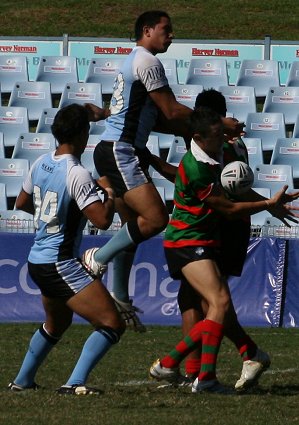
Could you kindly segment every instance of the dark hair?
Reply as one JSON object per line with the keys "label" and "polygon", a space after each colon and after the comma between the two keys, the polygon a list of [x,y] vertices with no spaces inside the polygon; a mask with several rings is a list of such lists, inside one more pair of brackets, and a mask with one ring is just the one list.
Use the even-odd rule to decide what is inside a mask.
{"label": "dark hair", "polygon": [[190,118],[190,130],[192,131],[192,135],[198,134],[204,138],[208,136],[210,131],[210,126],[220,123],[222,124],[221,116],[215,111],[209,108],[204,107],[200,107],[193,111]]}
{"label": "dark hair", "polygon": [[215,111],[222,116],[225,117],[227,109],[226,108],[226,102],[225,98],[222,94],[222,93],[214,89],[207,89],[209,90],[204,90],[200,93],[197,96],[195,103],[195,109],[199,108],[200,107],[207,107]]}
{"label": "dark hair", "polygon": [[55,116],[51,129],[52,133],[59,143],[59,144],[68,143],[72,143],[74,138],[89,126],[89,118],[87,109],[83,106],[79,104],[71,104],[59,110]]}
{"label": "dark hair", "polygon": [[135,41],[137,41],[141,39],[143,35],[143,30],[144,26],[148,26],[152,28],[154,28],[160,21],[162,17],[164,17],[170,19],[169,15],[166,12],[158,10],[153,10],[145,12],[138,17],[135,23],[135,27],[134,31]]}

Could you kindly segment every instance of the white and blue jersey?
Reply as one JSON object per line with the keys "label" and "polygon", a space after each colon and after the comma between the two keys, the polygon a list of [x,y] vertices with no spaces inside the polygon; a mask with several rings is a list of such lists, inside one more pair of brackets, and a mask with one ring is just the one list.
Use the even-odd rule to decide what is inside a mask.
{"label": "white and blue jersey", "polygon": [[125,142],[142,149],[145,148],[149,135],[155,124],[157,117],[157,107],[151,99],[148,93],[152,91],[168,85],[168,81],[165,75],[165,71],[159,59],[150,52],[141,46],[136,46],[125,61],[115,82],[114,89],[110,104],[110,109],[111,115],[106,120],[105,124],[106,128],[105,132],[101,135],[101,139],[106,141]]}
{"label": "white and blue jersey", "polygon": [[29,194],[33,194],[33,199],[35,210],[34,220],[36,229],[36,234],[34,244],[31,249],[28,260],[34,264],[45,264],[58,262],[78,257],[78,252],[86,220],[81,211],[91,203],[101,200],[97,192],[95,183],[89,172],[83,167],[78,159],[72,155],[68,154],[57,156],[52,152],[42,156],[35,161],[23,185],[23,190]]}

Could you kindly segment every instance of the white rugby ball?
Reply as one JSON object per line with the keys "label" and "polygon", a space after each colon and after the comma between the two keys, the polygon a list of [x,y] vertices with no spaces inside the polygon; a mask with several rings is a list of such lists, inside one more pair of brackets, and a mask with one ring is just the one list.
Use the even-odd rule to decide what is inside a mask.
{"label": "white rugby ball", "polygon": [[233,195],[236,195],[244,193],[252,187],[254,179],[254,174],[250,167],[245,163],[241,161],[235,161],[226,165],[223,169],[221,175],[221,183],[223,188],[229,193]]}

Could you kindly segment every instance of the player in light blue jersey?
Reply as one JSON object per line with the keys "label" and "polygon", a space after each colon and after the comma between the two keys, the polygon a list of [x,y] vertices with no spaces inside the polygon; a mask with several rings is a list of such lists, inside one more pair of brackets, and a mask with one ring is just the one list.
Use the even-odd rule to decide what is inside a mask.
{"label": "player in light blue jersey", "polygon": [[[106,229],[110,226],[114,212],[114,193],[105,177],[96,183],[88,171],[80,164],[80,158],[85,149],[89,133],[89,119],[87,110],[82,106],[74,104],[61,109],[56,115],[52,127],[52,132],[59,144],[55,152],[43,155],[35,161],[16,201],[17,208],[33,214],[36,230],[36,236],[28,258],[28,270],[31,277],[41,291],[47,321],[35,333],[30,342],[29,347],[17,376],[9,387],[13,392],[39,388],[35,381],[35,374],[47,355],[71,324],[74,312],[93,324],[94,330],[85,343],[78,361],[67,382],[56,391],[61,394],[92,394],[99,393],[98,389],[86,387],[86,381],[90,372],[113,344],[117,343],[126,327],[109,293],[99,279],[84,267],[78,258],[83,229],[88,218],[97,228]],[[108,186],[104,189],[97,190],[97,183]]]}
{"label": "player in light blue jersey", "polygon": [[[143,167],[143,159],[147,160],[145,147],[150,133],[156,124],[159,111],[168,119],[185,122],[193,111],[178,102],[169,86],[162,63],[155,55],[166,52],[173,39],[173,32],[171,22],[167,13],[162,11],[148,11],[139,16],[135,24],[135,36],[137,44],[125,61],[116,80],[110,106],[110,115],[106,120],[106,131],[100,136],[102,140],[95,149],[94,160],[99,175],[107,175],[116,194],[116,208],[124,224],[120,231],[100,250],[96,248],[87,251],[82,258],[88,268],[96,272],[99,265],[105,264],[114,257],[114,272],[113,295],[128,324],[133,324],[136,330],[143,331],[143,327],[135,313],[135,308],[131,305],[128,294],[128,277],[137,245],[141,242],[161,232],[168,222],[168,211],[155,187]],[[92,120],[99,119],[102,111],[88,104]]]}
{"label": "player in light blue jersey", "polygon": [[[174,180],[175,168],[150,155],[146,145],[150,132],[154,129],[168,133],[181,135],[177,132],[186,132],[192,110],[177,101],[168,83],[163,66],[156,55],[167,51],[173,39],[173,30],[169,15],[165,11],[154,10],[140,14],[135,23],[135,32],[136,46],[125,61],[116,80],[110,106],[110,116],[105,120],[106,130],[101,136],[102,141],[97,145],[94,154],[95,165],[99,174],[108,176],[116,195],[116,209],[123,223],[121,230],[101,249],[93,248],[87,251],[82,258],[87,267],[96,273],[98,268],[113,258],[114,273],[113,284],[113,296],[127,323],[139,331],[145,330],[136,313],[136,309],[129,300],[128,287],[128,279],[136,248],[139,243],[161,232],[167,225],[169,216],[168,211],[155,187],[152,183],[144,166],[150,162],[153,167],[170,180]],[[90,120],[95,121],[108,116],[108,111],[89,104]],[[224,123],[230,131],[237,127],[237,122],[229,120]]]}

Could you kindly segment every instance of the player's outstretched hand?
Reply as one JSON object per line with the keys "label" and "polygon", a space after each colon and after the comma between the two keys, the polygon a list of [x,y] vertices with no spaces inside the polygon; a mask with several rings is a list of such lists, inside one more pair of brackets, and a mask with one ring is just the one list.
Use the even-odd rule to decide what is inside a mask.
{"label": "player's outstretched hand", "polygon": [[271,214],[276,217],[280,219],[287,227],[292,227],[286,220],[296,223],[298,223],[299,213],[294,212],[299,210],[299,206],[289,205],[288,204],[293,201],[299,199],[299,191],[291,193],[286,193],[288,186],[286,185],[279,191],[268,201],[270,205],[269,209],[268,209]]}

